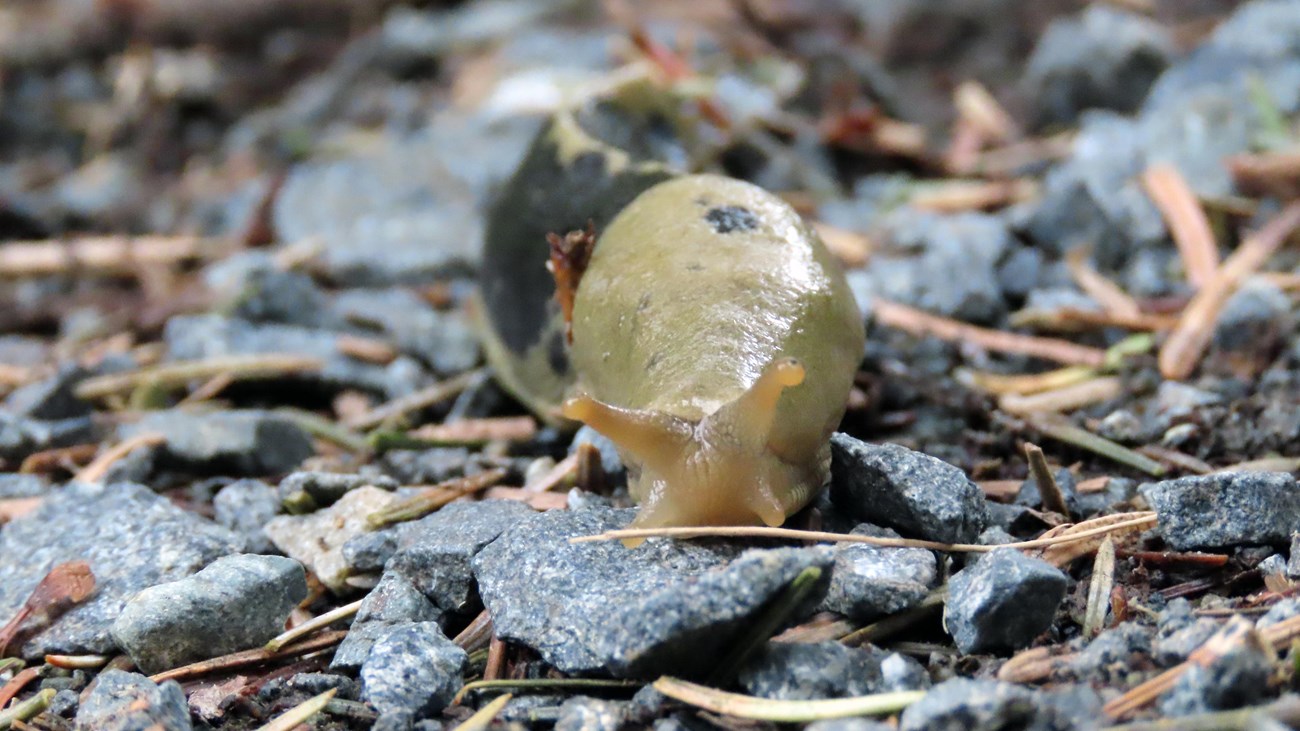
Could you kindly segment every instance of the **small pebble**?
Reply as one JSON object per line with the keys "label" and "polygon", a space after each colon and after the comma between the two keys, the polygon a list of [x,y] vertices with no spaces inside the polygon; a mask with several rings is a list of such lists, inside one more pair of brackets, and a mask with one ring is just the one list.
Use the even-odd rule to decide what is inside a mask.
{"label": "small pebble", "polygon": [[25,642],[20,651],[24,657],[39,657],[48,653],[114,653],[118,648],[109,631],[128,599],[145,588],[187,577],[222,556],[242,550],[244,540],[232,532],[179,507],[145,487],[130,483],[96,484],[75,483],[53,490],[38,509],[5,525],[0,534],[0,616],[11,617],[53,565],[74,560],[86,560],[96,577],[96,589],[86,601],[63,613]]}
{"label": "small pebble", "polygon": [[951,543],[971,543],[987,525],[988,515],[983,494],[959,469],[933,457],[894,445],[871,445],[837,432],[832,438],[832,500],[838,509],[858,520],[894,528],[906,536]]}
{"label": "small pebble", "polygon": [[199,473],[260,476],[290,471],[315,452],[310,437],[294,422],[286,417],[266,411],[240,410],[199,413],[172,410],[151,412],[137,422],[121,427],[119,437],[123,439],[142,434],[160,434],[166,437],[160,458],[164,466]]}
{"label": "small pebble", "polygon": [[[907,609],[922,601],[939,583],[938,565],[933,552],[918,548],[884,548],[864,544],[842,543],[835,548],[836,559],[830,586],[823,604],[825,609],[839,613],[862,623]],[[865,524],[854,529],[851,534],[898,538],[897,532]]]}
{"label": "small pebble", "polygon": [[92,685],[88,695],[76,712],[75,727],[77,731],[144,731],[148,729],[158,729],[164,731],[186,731],[192,728],[185,694],[175,681],[167,681],[159,685],[140,674],[116,670],[106,670],[100,674]]}
{"label": "small pebble", "polygon": [[216,522],[243,536],[246,542],[248,552],[262,554],[275,553],[275,548],[264,532],[266,524],[280,512],[280,502],[276,489],[259,480],[245,479],[233,482],[220,489],[213,498],[214,514]]}
{"label": "small pebble", "polygon": [[993,550],[978,562],[953,575],[949,581],[949,595],[944,614],[945,627],[963,653],[997,652],[1025,648],[1039,635],[1049,628],[1068,587],[1068,579],[1061,571],[1044,561],[1027,557],[1018,550],[1007,548]]}
{"label": "small pebble", "polygon": [[386,633],[375,642],[360,671],[362,698],[377,710],[381,716],[393,715],[426,716],[438,713],[447,706],[462,684],[462,674],[468,659],[464,650],[447,639],[436,623],[424,622],[398,627]]}
{"label": "small pebble", "polygon": [[[1139,492],[1158,514],[1158,533],[1170,547],[1176,550],[1228,547],[1242,545],[1284,545],[1300,524],[1300,500],[1295,499],[1299,489],[1295,479],[1287,472],[1240,472],[1194,476],[1143,485]],[[1206,515],[1216,516],[1214,520],[1205,520]]]}
{"label": "small pebble", "polygon": [[147,588],[128,601],[112,626],[113,637],[144,672],[155,673],[189,663],[259,646],[282,632],[289,614],[308,594],[303,566],[290,558],[245,554],[223,557],[195,574],[180,580]]}

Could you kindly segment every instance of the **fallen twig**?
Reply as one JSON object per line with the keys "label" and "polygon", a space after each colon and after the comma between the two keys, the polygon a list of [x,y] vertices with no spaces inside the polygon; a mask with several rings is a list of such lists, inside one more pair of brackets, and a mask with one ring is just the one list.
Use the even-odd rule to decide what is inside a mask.
{"label": "fallen twig", "polygon": [[1039,490],[1042,506],[1046,509],[1068,517],[1070,513],[1063,494],[1041,448],[1031,443],[1025,443],[1024,449],[1029,468]]}
{"label": "fallen twig", "polygon": [[196,361],[177,362],[141,368],[131,371],[88,378],[80,383],[74,391],[78,399],[91,400],[129,392],[142,385],[168,389],[182,387],[194,380],[206,380],[225,374],[235,380],[249,380],[279,377],[285,375],[319,370],[322,366],[320,359],[288,354],[248,355],[219,357]]}
{"label": "fallen twig", "polygon": [[335,622],[356,615],[365,599],[361,599],[326,612],[294,627],[282,633],[266,643],[263,648],[268,652],[277,652],[288,644],[317,630],[322,629]]}
{"label": "fallen twig", "polygon": [[194,677],[214,672],[301,656],[330,648],[342,641],[347,634],[347,629],[322,633],[300,643],[287,646],[276,652],[269,652],[263,648],[238,652],[189,664],[150,676],[155,683]]}
{"label": "fallen twig", "polygon": [[257,731],[291,731],[307,721],[325,708],[337,692],[337,688],[332,688],[307,700],[290,709],[272,721],[260,727]]}
{"label": "fallen twig", "polygon": [[155,446],[166,442],[166,436],[158,433],[144,433],[130,437],[115,445],[97,457],[73,476],[73,481],[88,483],[99,482],[113,465],[137,449],[145,447]]}
{"label": "fallen twig", "polygon": [[1244,278],[1260,268],[1300,224],[1300,202],[1293,202],[1258,231],[1247,237],[1197,293],[1184,309],[1177,327],[1169,336],[1159,351],[1158,361],[1161,373],[1166,379],[1179,380],[1186,378],[1195,370],[1205,349],[1209,343],[1222,306]]}
{"label": "fallen twig", "polygon": [[494,719],[505,707],[513,697],[509,692],[492,700],[454,728],[453,731],[483,731],[491,726]]}
{"label": "fallen twig", "polygon": [[52,688],[47,688],[7,709],[0,711],[0,730],[11,728],[15,723],[29,720],[45,711],[56,694],[56,690]]}
{"label": "fallen twig", "polygon": [[743,718],[776,722],[803,723],[819,720],[869,715],[885,715],[899,712],[925,695],[925,691],[905,691],[854,697],[819,700],[773,700],[722,691],[670,677],[664,677],[654,682],[653,687],[662,694],[693,706],[716,713]]}
{"label": "fallen twig", "polygon": [[1055,413],[1071,411],[1113,399],[1121,395],[1123,391],[1123,381],[1116,377],[1099,377],[1087,381],[1029,395],[1005,394],[998,400],[998,408],[1008,413],[1019,415],[1025,415],[1037,413]]}
{"label": "fallen twig", "polygon": [[495,468],[476,474],[457,478],[426,488],[419,493],[398,501],[387,507],[369,514],[367,518],[367,524],[372,530],[396,523],[418,519],[457,499],[483,490],[501,481],[508,475],[508,471],[502,468]]}
{"label": "fallen twig", "polygon": [[973,343],[987,350],[1036,357],[1066,364],[1099,367],[1105,363],[1105,351],[1067,341],[988,329],[931,314],[905,305],[878,298],[873,301],[873,309],[877,322],[882,325],[899,329],[921,336],[929,335],[948,341]]}
{"label": "fallen twig", "polygon": [[1076,284],[1090,297],[1099,304],[1112,316],[1136,319],[1143,315],[1137,302],[1121,288],[1092,267],[1088,260],[1088,249],[1080,247],[1072,250],[1065,257],[1068,268]]}
{"label": "fallen twig", "polygon": [[861,535],[757,526],[727,526],[656,528],[611,530],[599,534],[569,538],[570,544],[651,537],[695,538],[708,537],[753,537],[839,543],[860,543],[884,547],[917,548],[947,552],[967,552],[976,553],[989,552],[1000,548],[1035,549],[1078,542],[1120,530],[1153,525],[1157,519],[1155,513],[1148,511],[1105,516],[1110,519],[1123,517],[1122,521],[1065,535],[997,545],[945,543],[917,539],[885,538]]}
{"label": "fallen twig", "polygon": [[138,275],[143,268],[214,259],[229,252],[234,245],[228,240],[185,236],[93,236],[67,240],[13,241],[0,248],[0,277],[30,277],[89,271],[115,276]]}
{"label": "fallen twig", "polygon": [[1146,191],[1163,215],[1183,261],[1188,281],[1196,288],[1201,288],[1212,279],[1219,265],[1219,254],[1210,223],[1197,197],[1179,171],[1170,164],[1157,164],[1147,169],[1141,178]]}
{"label": "fallen twig", "polygon": [[1154,476],[1162,476],[1168,471],[1162,464],[1124,446],[1069,423],[1057,414],[1035,413],[1024,417],[1029,426],[1044,435],[1052,438],[1095,453]]}
{"label": "fallen twig", "polygon": [[545,691],[564,689],[599,689],[614,690],[640,688],[644,683],[637,681],[578,678],[544,678],[540,679],[514,679],[482,680],[466,683],[453,698],[450,705],[457,705],[471,692],[490,690],[541,690]]}
{"label": "fallen twig", "polygon": [[349,428],[363,430],[375,427],[389,420],[420,410],[431,407],[454,397],[477,381],[486,373],[486,369],[475,369],[430,386],[419,391],[379,405],[365,412],[347,419],[344,423]]}
{"label": "fallen twig", "polygon": [[407,432],[407,436],[435,445],[481,444],[491,441],[509,441],[518,442],[531,440],[537,433],[537,423],[531,416],[512,416],[461,420],[442,424],[429,424]]}

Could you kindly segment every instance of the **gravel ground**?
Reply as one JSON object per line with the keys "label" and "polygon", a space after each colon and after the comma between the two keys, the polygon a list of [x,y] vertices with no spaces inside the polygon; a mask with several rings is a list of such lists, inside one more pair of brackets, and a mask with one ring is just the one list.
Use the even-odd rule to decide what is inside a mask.
{"label": "gravel ground", "polygon": [[[28,0],[0,5],[0,624],[0,728],[61,729],[406,729],[473,728],[917,730],[1300,727],[1300,164],[1300,4],[1292,0],[1099,2],[767,0],[620,3],[589,0],[99,2]],[[844,270],[868,335],[844,418],[829,443],[829,483],[786,526],[820,536],[733,535],[623,543],[570,540],[625,527],[636,513],[619,450],[594,430],[554,423],[524,402],[482,331],[485,315],[508,322],[511,348],[549,317],[544,235],[607,220],[641,189],[681,172],[718,172],[782,195],[814,226]],[[603,142],[598,155],[554,143],[566,118]],[[567,366],[562,330],[540,359]],[[756,224],[730,211],[724,229]]]}

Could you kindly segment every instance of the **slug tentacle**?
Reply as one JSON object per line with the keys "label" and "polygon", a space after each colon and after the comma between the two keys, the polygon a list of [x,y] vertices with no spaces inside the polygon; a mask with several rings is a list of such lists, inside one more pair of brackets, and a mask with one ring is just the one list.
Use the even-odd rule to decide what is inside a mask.
{"label": "slug tentacle", "polygon": [[786,389],[803,383],[807,371],[797,358],[784,357],[775,359],[765,367],[757,380],[735,400],[723,406],[705,419],[707,432],[755,452],[761,450],[768,444],[776,419],[778,401]]}
{"label": "slug tentacle", "polygon": [[626,409],[610,405],[587,396],[579,396],[568,400],[562,405],[561,414],[567,418],[583,422],[613,441],[618,448],[653,470],[664,471],[675,471],[692,439],[692,425],[685,420],[660,411]]}

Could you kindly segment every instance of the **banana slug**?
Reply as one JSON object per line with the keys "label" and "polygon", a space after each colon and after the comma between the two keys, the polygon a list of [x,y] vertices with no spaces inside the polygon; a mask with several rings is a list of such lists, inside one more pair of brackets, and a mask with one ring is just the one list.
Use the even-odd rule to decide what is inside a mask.
{"label": "banana slug", "polygon": [[840,422],[865,342],[861,315],[837,263],[795,211],[781,199],[752,184],[716,175],[691,175],[660,183],[638,196],[601,233],[574,295],[570,356],[577,379],[573,396],[561,406],[564,416],[590,425],[617,444],[629,467],[629,489],[640,506],[634,527],[765,523],[774,527],[805,505],[827,481],[830,461],[829,436]]}
{"label": "banana slug", "polygon": [[[830,463],[829,436],[840,421],[864,345],[865,329],[857,306],[837,263],[790,205],[755,185],[716,175],[677,176],[661,162],[633,157],[583,131],[563,113],[543,132],[504,196],[490,216],[481,308],[487,355],[502,384],[546,420],[562,417],[588,424],[616,443],[628,468],[630,494],[641,505],[633,527],[736,524],[779,525],[808,502],[827,481]],[[552,296],[556,287],[545,271],[545,233],[581,228],[594,219],[599,236],[573,292],[569,333]],[[540,203],[551,192],[560,193],[565,203]],[[580,175],[571,171],[576,160],[586,169]]]}

